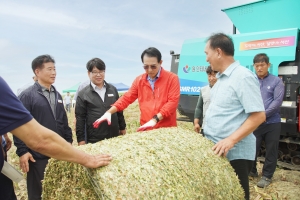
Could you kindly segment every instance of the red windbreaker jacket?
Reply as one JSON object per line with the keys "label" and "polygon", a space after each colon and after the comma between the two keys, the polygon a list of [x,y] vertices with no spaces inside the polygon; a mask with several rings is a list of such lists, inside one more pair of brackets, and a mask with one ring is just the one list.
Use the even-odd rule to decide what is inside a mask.
{"label": "red windbreaker jacket", "polygon": [[154,89],[153,91],[147,78],[147,74],[146,73],[139,76],[135,79],[129,91],[125,93],[122,97],[113,104],[119,111],[123,110],[126,108],[138,98],[139,106],[141,112],[140,121],[141,126],[152,119],[155,114],[162,113],[163,119],[156,124],[154,128],[167,127],[172,127],[177,126],[176,117],[176,111],[178,104],[180,96],[180,88],[178,76],[171,72],[165,71],[162,67],[161,70],[160,75],[156,81]]}

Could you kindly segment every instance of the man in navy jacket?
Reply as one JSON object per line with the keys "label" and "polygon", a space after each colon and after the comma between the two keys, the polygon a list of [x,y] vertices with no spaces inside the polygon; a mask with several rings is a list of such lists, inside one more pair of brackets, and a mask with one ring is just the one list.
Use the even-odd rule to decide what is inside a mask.
{"label": "man in navy jacket", "polygon": [[257,186],[262,188],[266,187],[271,183],[273,175],[275,171],[277,163],[279,141],[280,135],[281,126],[280,107],[282,103],[284,95],[284,86],[283,82],[280,78],[269,73],[268,70],[271,65],[269,61],[269,57],[264,53],[260,53],[255,56],[253,60],[253,65],[255,69],[260,85],[261,94],[263,101],[265,109],[266,117],[266,121],[259,126],[254,132],[254,134],[256,137],[256,155],[254,164],[249,175],[253,177],[258,177],[258,174],[256,166],[257,157],[260,150],[262,141],[265,141],[266,153],[264,165],[262,169],[262,176],[260,180],[257,184]]}
{"label": "man in navy jacket", "polygon": [[[56,76],[55,61],[50,55],[40,55],[32,61],[32,69],[39,80],[25,90],[19,95],[19,99],[34,118],[37,121],[42,125],[55,132],[72,145],[72,130],[68,125],[68,121],[64,107],[62,98],[53,85]],[[17,153],[20,158],[20,166],[23,172],[27,173],[27,183],[28,199],[30,200],[41,199],[42,187],[41,180],[43,180],[45,168],[48,162],[49,157],[39,153],[29,148],[20,140],[16,137],[14,137],[14,142],[17,148]]]}

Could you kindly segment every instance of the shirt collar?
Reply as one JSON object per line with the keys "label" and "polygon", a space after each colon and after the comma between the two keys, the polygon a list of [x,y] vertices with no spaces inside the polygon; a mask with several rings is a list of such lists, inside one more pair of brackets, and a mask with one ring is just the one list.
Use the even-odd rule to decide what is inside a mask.
{"label": "shirt collar", "polygon": [[100,88],[97,86],[91,81],[92,82],[90,82],[94,90],[96,90],[96,88],[103,89],[101,88],[106,87],[105,81],[104,80],[103,86],[104,87]]}
{"label": "shirt collar", "polygon": [[[38,86],[39,84],[42,90],[42,92],[47,91],[49,91],[49,89],[41,85],[37,82]],[[54,89],[52,85],[51,84],[50,91],[53,92],[54,90]]]}
{"label": "shirt collar", "polygon": [[238,61],[233,62],[230,66],[229,64],[229,67],[221,74],[218,72],[216,76],[218,78],[220,78],[223,74],[227,76],[230,76],[233,71],[236,67],[240,65],[240,62]]}
{"label": "shirt collar", "polygon": [[155,78],[153,79],[148,76],[150,75],[147,75],[147,80],[155,80],[159,78],[161,71],[162,67],[161,66]]}
{"label": "shirt collar", "polygon": [[258,77],[257,73],[256,75],[259,80],[261,79],[264,79],[268,77],[270,73],[268,72],[266,76],[262,78]]}

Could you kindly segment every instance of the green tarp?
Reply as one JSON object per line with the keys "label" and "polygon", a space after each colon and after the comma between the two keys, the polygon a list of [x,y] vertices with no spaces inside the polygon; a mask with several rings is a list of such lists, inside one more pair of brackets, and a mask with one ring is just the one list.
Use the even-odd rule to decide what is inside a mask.
{"label": "green tarp", "polygon": [[63,93],[71,92],[69,93],[76,92],[78,88],[78,87],[80,84],[80,82],[75,85],[67,89],[65,89],[64,88]]}

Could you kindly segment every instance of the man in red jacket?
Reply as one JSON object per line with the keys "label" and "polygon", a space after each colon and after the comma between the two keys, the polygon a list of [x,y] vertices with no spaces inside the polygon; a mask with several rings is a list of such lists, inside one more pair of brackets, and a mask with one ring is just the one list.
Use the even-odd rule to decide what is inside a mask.
{"label": "man in red jacket", "polygon": [[143,51],[141,58],[145,72],[145,73],[138,76],[134,81],[130,89],[118,100],[111,107],[102,117],[95,121],[94,125],[95,129],[99,124],[106,120],[109,125],[111,122],[111,114],[115,113],[115,112],[124,110],[126,108],[137,99],[138,100],[141,113],[140,120],[141,126],[137,129],[140,131],[164,127],[172,127],[177,126],[176,117],[176,111],[180,96],[180,89],[178,76],[171,72],[164,70],[161,65],[162,63],[160,51],[153,47],[151,47]]}

